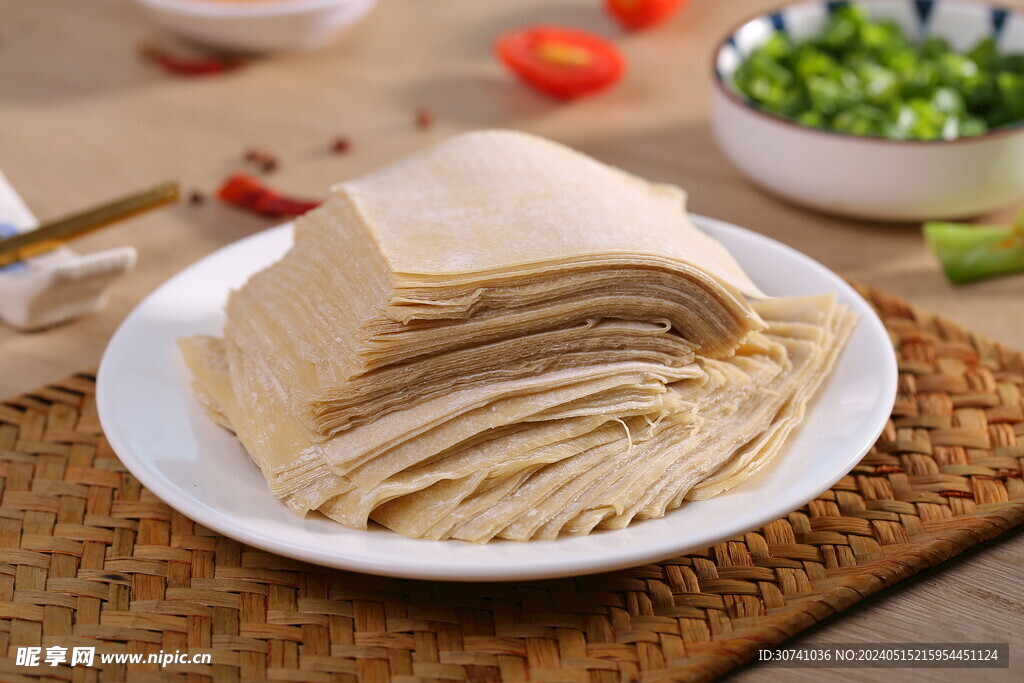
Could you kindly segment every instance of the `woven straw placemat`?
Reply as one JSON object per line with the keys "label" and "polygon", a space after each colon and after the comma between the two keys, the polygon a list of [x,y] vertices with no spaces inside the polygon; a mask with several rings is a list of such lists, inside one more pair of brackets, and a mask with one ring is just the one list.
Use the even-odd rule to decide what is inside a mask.
{"label": "woven straw placemat", "polygon": [[[387,579],[315,567],[253,549],[201,527],[152,496],[124,469],[103,437],[96,415],[93,376],[83,374],[0,405],[0,653],[0,680],[29,680],[44,674],[67,680],[136,680],[144,674],[182,680],[383,681],[443,680],[652,681],[711,678],[745,662],[752,642],[777,643],[861,599],[1024,522],[1024,356],[887,295],[862,288],[887,323],[900,360],[899,392],[891,419],[876,446],[850,474],[809,505],[757,530],[697,553],[610,574],[523,584],[465,584]],[[16,666],[15,652],[24,646],[97,646],[97,653],[212,652],[213,665],[176,665]]]}

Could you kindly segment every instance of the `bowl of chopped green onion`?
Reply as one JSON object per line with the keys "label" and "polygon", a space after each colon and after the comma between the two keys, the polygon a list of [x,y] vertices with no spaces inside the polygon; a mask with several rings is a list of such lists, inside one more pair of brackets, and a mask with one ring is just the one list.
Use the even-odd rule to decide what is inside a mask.
{"label": "bowl of chopped green onion", "polygon": [[713,127],[720,146],[733,163],[756,184],[781,197],[826,212],[876,220],[909,221],[968,218],[1002,207],[1024,196],[1024,14],[981,3],[950,0],[877,0],[870,2],[799,2],[747,21],[723,40],[714,58]]}

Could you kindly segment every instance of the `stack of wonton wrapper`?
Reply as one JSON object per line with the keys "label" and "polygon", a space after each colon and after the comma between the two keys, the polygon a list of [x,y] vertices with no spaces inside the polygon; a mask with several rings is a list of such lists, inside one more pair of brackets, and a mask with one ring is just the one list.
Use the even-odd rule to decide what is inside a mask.
{"label": "stack of wonton wrapper", "polygon": [[348,527],[365,528],[371,519],[407,536],[471,541],[551,539],[661,516],[686,500],[711,497],[743,481],[778,453],[854,327],[854,317],[830,295],[788,299],[764,297],[722,246],[690,225],[679,188],[645,182],[557,144],[521,133],[490,131],[460,135],[367,177],[335,187],[327,203],[297,220],[294,247],[282,260],[258,273],[229,298],[224,338],[194,337],[180,342],[198,395],[212,417],[235,433],[263,473],[272,492],[299,513],[318,511]]}

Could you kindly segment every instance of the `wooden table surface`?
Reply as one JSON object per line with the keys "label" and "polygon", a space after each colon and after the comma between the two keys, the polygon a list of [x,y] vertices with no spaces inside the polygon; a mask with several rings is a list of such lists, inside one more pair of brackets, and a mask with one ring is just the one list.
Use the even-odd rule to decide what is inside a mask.
{"label": "wooden table surface", "polygon": [[[714,41],[746,16],[779,4],[777,0],[695,0],[670,24],[650,32],[624,35],[598,10],[599,0],[490,0],[387,0],[345,40],[319,52],[264,59],[222,78],[186,79],[167,76],[135,57],[138,43],[157,34],[130,0],[6,0],[0,8],[0,167],[38,216],[48,219],[165,179],[180,179],[186,188],[211,192],[226,174],[242,168],[242,150],[255,145],[274,151],[282,164],[269,181],[284,190],[316,197],[331,183],[363,173],[457,131],[493,127],[517,128],[548,136],[648,178],[679,184],[689,192],[691,210],[750,227],[802,250],[843,275],[892,291],[1011,345],[1024,346],[1024,277],[1010,277],[956,289],[944,282],[915,225],[885,225],[824,216],[778,201],[749,185],[715,147],[708,124],[710,56]],[[0,395],[12,395],[96,364],[115,327],[142,297],[177,271],[218,248],[273,224],[210,201],[200,206],[183,205],[154,213],[81,240],[76,247],[85,252],[121,245],[138,247],[139,267],[115,286],[109,306],[101,313],[33,335],[0,328]],[[1017,675],[1024,669],[1024,536],[1017,534],[836,619],[805,637],[804,642],[921,642],[1010,641]],[[614,91],[577,104],[556,103],[530,93],[507,76],[491,57],[491,41],[502,30],[535,21],[575,25],[615,38],[631,64],[627,79]],[[915,679],[951,680],[963,676],[955,670],[916,670]],[[838,680],[843,673],[787,670],[787,678]],[[422,107],[434,113],[436,124],[425,132],[414,126],[414,111]],[[329,153],[330,141],[340,134],[351,138],[352,150],[343,156]],[[753,667],[738,674],[740,680],[770,680],[770,673]],[[983,669],[978,680],[1002,680],[1010,673]],[[1008,222],[1015,210],[1009,209],[984,219]]]}

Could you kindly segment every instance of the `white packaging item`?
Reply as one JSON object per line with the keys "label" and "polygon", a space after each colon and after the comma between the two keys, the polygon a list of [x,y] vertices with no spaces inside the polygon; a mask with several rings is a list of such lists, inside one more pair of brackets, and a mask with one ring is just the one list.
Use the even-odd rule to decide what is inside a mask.
{"label": "white packaging item", "polygon": [[[137,255],[134,247],[122,247],[84,255],[64,246],[34,258],[0,267],[0,321],[19,330],[32,331],[63,323],[76,317],[102,309],[107,302],[110,285],[116,278],[134,267]],[[38,222],[0,171],[0,239],[34,229]]]}

